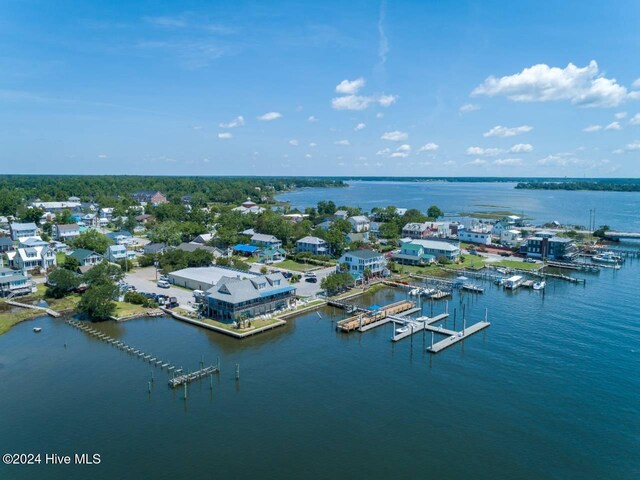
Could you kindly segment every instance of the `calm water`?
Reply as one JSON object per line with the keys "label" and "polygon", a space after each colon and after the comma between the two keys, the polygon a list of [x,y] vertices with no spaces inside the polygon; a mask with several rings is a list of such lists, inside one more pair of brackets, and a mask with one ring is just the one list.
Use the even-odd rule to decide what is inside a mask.
{"label": "calm water", "polygon": [[[57,320],[45,318],[22,323],[0,338],[0,442],[3,452],[100,453],[103,461],[99,466],[0,466],[0,479],[214,478],[227,479],[337,478],[570,479],[636,479],[640,477],[640,333],[638,312],[640,262],[636,259],[619,271],[607,270],[598,275],[585,274],[586,286],[549,281],[545,295],[525,289],[510,295],[487,282],[485,295],[456,295],[448,305],[453,312],[466,302],[469,324],[481,318],[487,306],[492,327],[433,357],[425,353],[422,334],[392,345],[389,325],[363,334],[340,334],[334,330],[331,307],[297,318],[282,329],[240,342],[165,318],[99,324],[99,328],[135,346],[187,368],[196,368],[202,356],[213,363],[220,356],[222,371],[211,392],[208,382],[192,384],[187,401],[166,386],[167,374],[156,370],[152,394],[147,394],[150,366]],[[406,295],[390,288],[362,301],[387,304]],[[234,363],[241,364],[241,382],[234,381]],[[35,325],[43,327],[41,334],[31,333]],[[445,307],[436,302],[434,314]]]}
{"label": "calm water", "polygon": [[429,206],[435,204],[448,214],[492,210],[507,210],[530,217],[535,222],[544,223],[556,220],[564,224],[589,226],[589,209],[596,209],[596,225],[607,224],[615,229],[640,231],[640,192],[612,192],[521,190],[514,189],[515,183],[384,182],[349,181],[349,188],[310,188],[279,195],[278,200],[287,201],[299,208],[314,206],[321,200],[332,200],[338,205],[358,206],[368,211],[375,207],[384,207],[390,205],[407,208],[415,208],[426,211]]}

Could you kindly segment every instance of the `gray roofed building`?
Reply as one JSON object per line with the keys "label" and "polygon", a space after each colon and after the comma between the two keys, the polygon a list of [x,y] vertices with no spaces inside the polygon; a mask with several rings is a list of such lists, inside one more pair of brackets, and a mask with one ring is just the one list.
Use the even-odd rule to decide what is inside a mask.
{"label": "gray roofed building", "polygon": [[272,235],[270,235],[255,233],[251,238],[251,245],[266,247],[280,248],[282,247],[282,243],[279,239]]}
{"label": "gray roofed building", "polygon": [[207,291],[207,312],[210,317],[223,321],[232,321],[247,317],[265,314],[291,306],[295,300],[296,287],[290,285],[281,273],[262,275],[245,279],[234,277],[222,277],[215,287]]}
{"label": "gray roofed building", "polygon": [[302,238],[296,242],[296,252],[299,253],[305,252],[309,252],[315,255],[329,255],[329,249],[328,244],[325,240],[318,237],[311,236],[307,236]]}
{"label": "gray roofed building", "polygon": [[234,277],[238,277],[242,279],[256,277],[258,274],[220,266],[211,266],[209,267],[197,267],[187,268],[175,271],[168,274],[169,282],[178,286],[195,290],[208,290],[212,288],[223,278]]}
{"label": "gray roofed building", "polygon": [[11,237],[13,240],[17,240],[21,237],[32,237],[37,236],[38,232],[38,228],[35,223],[31,222],[27,223],[11,223],[10,226]]}
{"label": "gray roofed building", "polygon": [[14,249],[13,242],[10,237],[0,237],[0,252],[4,252],[13,250]]}
{"label": "gray roofed building", "polygon": [[208,252],[212,254],[217,258],[223,256],[225,252],[218,248],[205,245],[198,243],[181,243],[177,248],[177,249],[188,252],[193,252],[197,250],[203,250]]}
{"label": "gray roofed building", "polygon": [[150,243],[146,245],[145,245],[143,249],[144,254],[152,254],[150,255],[160,254],[164,253],[168,248],[166,244],[160,243]]}

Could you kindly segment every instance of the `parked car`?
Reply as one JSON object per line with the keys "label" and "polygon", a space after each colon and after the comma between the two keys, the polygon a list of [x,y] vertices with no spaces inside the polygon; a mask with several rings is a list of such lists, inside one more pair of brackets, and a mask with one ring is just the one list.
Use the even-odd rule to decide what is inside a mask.
{"label": "parked car", "polygon": [[316,277],[316,274],[313,272],[307,272],[303,275],[305,275],[305,277],[309,277],[314,278]]}
{"label": "parked car", "polygon": [[526,258],[525,260],[524,258],[524,262],[529,263],[536,263],[534,259],[530,258]]}
{"label": "parked car", "polygon": [[499,252],[499,255],[505,257],[509,257],[510,255],[510,253],[508,252]]}
{"label": "parked car", "polygon": [[163,274],[163,275],[160,276],[160,280],[167,281],[167,282],[169,281],[169,277],[168,276]]}
{"label": "parked car", "polygon": [[170,283],[166,280],[161,280],[158,280],[157,285],[159,288],[170,288]]}
{"label": "parked car", "polygon": [[281,273],[283,274],[282,275],[286,278],[288,279],[292,277],[294,275],[290,272],[286,271]]}
{"label": "parked car", "polygon": [[306,277],[305,280],[306,282],[313,283],[317,283],[318,279],[314,276],[312,277]]}

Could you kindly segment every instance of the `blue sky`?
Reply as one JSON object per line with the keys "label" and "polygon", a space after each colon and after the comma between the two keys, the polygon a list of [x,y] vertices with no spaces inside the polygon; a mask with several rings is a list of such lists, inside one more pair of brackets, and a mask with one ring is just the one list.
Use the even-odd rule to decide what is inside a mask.
{"label": "blue sky", "polygon": [[640,177],[640,1],[583,2],[512,2],[484,1],[324,2],[84,1],[0,1],[0,170],[5,173],[256,175],[456,175]]}

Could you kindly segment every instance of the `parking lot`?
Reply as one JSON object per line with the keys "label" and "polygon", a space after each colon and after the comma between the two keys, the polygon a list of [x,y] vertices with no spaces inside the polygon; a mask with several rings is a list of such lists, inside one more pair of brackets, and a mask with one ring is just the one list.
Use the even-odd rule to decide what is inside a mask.
{"label": "parking lot", "polygon": [[[161,294],[171,297],[176,297],[178,302],[181,306],[189,308],[193,300],[192,291],[183,288],[179,288],[172,285],[168,288],[161,288],[157,286],[156,275],[156,271],[154,267],[140,268],[126,274],[124,281],[130,285],[134,286],[138,292],[147,292]],[[160,273],[158,273],[158,278],[160,277]]]}
{"label": "parking lot", "polygon": [[[293,284],[297,290],[297,295],[305,297],[311,297],[316,296],[321,289],[320,287],[322,279],[335,272],[336,267],[332,266],[312,271],[315,273],[317,280],[315,283],[305,281],[304,274],[296,271],[279,268],[269,265],[266,267],[271,271],[289,272],[296,275],[301,275],[302,277],[300,282]],[[252,264],[250,272],[259,273],[261,268],[265,265],[259,264]]]}

